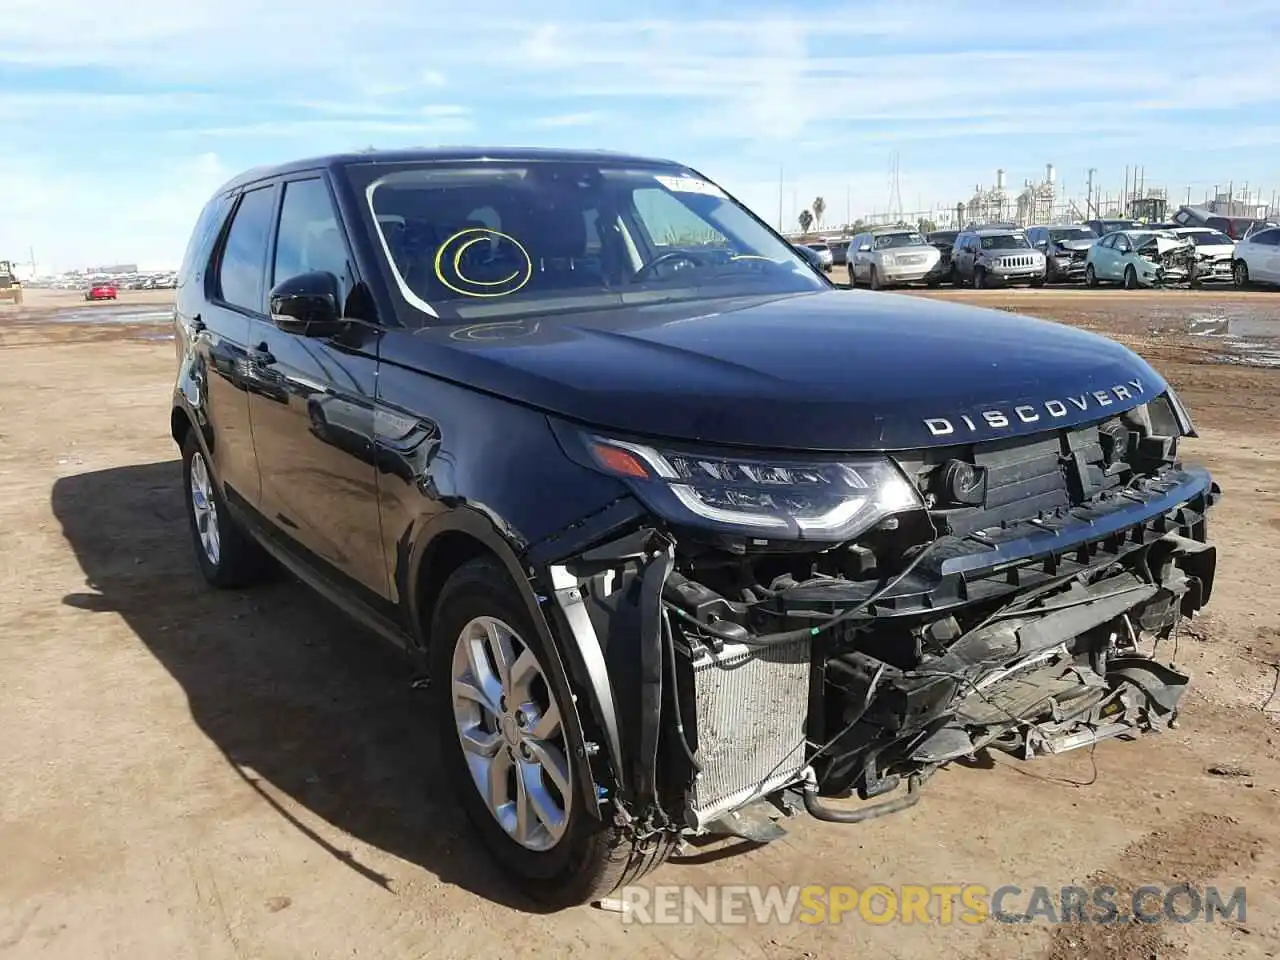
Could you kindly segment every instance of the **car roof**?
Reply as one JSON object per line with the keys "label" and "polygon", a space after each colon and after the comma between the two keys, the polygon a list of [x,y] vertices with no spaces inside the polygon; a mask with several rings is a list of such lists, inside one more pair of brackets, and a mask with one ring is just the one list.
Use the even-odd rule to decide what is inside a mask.
{"label": "car roof", "polygon": [[874,235],[884,235],[900,233],[920,233],[918,227],[913,226],[906,224],[898,224],[896,225],[885,225],[871,228],[865,232]]}
{"label": "car roof", "polygon": [[216,193],[221,194],[270,177],[306,171],[339,169],[353,164],[473,161],[609,162],[688,169],[684,165],[665,159],[604,150],[573,150],[546,148],[453,146],[366,150],[315,156],[274,165],[258,166],[245,171],[223,184]]}
{"label": "car roof", "polygon": [[1008,228],[986,228],[969,231],[975,235],[981,237],[986,236],[1009,235],[1025,233],[1024,229],[1020,227],[1012,227]]}

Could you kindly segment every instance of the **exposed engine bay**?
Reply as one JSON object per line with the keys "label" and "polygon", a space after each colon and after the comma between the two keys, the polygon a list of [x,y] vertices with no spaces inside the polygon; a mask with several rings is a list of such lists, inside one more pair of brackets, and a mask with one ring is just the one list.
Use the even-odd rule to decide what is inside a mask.
{"label": "exposed engine bay", "polygon": [[[1180,282],[1193,278],[1201,264],[1195,244],[1190,238],[1168,233],[1158,233],[1151,235],[1137,246],[1135,253],[1157,268],[1157,282]],[[1211,272],[1207,261],[1204,265],[1204,272]]]}
{"label": "exposed engine bay", "polygon": [[553,568],[564,628],[599,645],[595,711],[603,706],[599,683],[607,673],[613,730],[593,730],[622,776],[611,786],[597,768],[595,791],[626,822],[685,834],[726,833],[764,841],[780,834],[776,817],[803,807],[821,819],[854,823],[912,805],[928,776],[947,763],[991,749],[1029,759],[1169,726],[1189,679],[1171,665],[1181,621],[1205,605],[1213,588],[1215,549],[1206,542],[1206,512],[1220,494],[1206,472],[1179,461],[1176,441],[1185,431],[1171,402],[1162,397],[1099,423],[1019,438],[895,453],[892,460],[914,488],[918,507],[890,513],[853,540],[831,543],[739,536],[655,522]]}

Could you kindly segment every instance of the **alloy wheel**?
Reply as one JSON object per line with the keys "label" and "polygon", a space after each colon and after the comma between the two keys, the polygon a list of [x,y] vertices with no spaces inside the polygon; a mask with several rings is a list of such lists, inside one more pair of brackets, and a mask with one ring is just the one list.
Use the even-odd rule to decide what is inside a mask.
{"label": "alloy wheel", "polygon": [[206,463],[201,452],[197,451],[192,455],[190,469],[190,495],[194,513],[196,527],[204,554],[210,563],[215,567],[219,564],[221,553],[221,543],[218,525],[217,511],[212,482]]}
{"label": "alloy wheel", "polygon": [[505,622],[484,615],[468,622],[457,637],[452,658],[452,704],[457,733],[475,788],[497,822],[514,841],[529,850],[542,851],[552,848],[565,836],[573,801],[569,756],[562,719],[541,664],[533,649]]}

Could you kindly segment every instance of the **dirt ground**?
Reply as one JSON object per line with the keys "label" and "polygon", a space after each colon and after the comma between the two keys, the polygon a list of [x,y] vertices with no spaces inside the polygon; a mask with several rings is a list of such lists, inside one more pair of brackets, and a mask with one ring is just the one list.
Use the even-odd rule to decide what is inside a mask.
{"label": "dirt ground", "polygon": [[[1174,655],[1194,680],[1179,727],[1165,734],[1023,764],[1003,757],[948,769],[932,779],[914,810],[854,828],[793,819],[786,839],[758,849],[704,848],[669,863],[647,884],[980,884],[1059,887],[1071,883],[1245,885],[1246,921],[1110,926],[870,924],[853,917],[838,925],[638,926],[590,906],[543,916],[515,901],[440,788],[435,742],[402,660],[294,583],[240,593],[213,593],[199,581],[184,526],[179,462],[167,431],[174,348],[156,322],[59,323],[55,311],[78,305],[33,296],[22,310],[0,313],[0,956],[65,958],[522,957],[728,957],[1065,958],[1274,957],[1280,951],[1280,696],[1273,697],[1280,664],[1280,370],[1209,362],[1217,351],[1184,331],[1188,317],[1242,310],[1280,325],[1280,293],[943,292],[929,294],[1065,320],[1113,334],[1146,355],[1178,388],[1202,430],[1185,455],[1208,463],[1226,493],[1210,524],[1221,560],[1210,611],[1181,632]],[[163,311],[166,295],[127,294],[120,307]]]}

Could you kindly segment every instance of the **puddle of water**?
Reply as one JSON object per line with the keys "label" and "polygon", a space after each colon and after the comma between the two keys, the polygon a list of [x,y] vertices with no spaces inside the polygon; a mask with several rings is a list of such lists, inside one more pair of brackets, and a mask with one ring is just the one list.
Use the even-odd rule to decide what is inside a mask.
{"label": "puddle of water", "polygon": [[99,307],[97,308],[72,308],[57,311],[47,318],[47,322],[95,324],[158,324],[171,321],[173,316],[172,310],[141,310],[129,307],[117,308]]}
{"label": "puddle of water", "polygon": [[1215,355],[1215,362],[1274,368],[1280,368],[1280,317],[1274,316],[1261,317],[1250,312],[1243,315],[1221,315],[1185,317],[1182,321],[1183,331],[1191,335],[1219,340],[1233,352]]}

